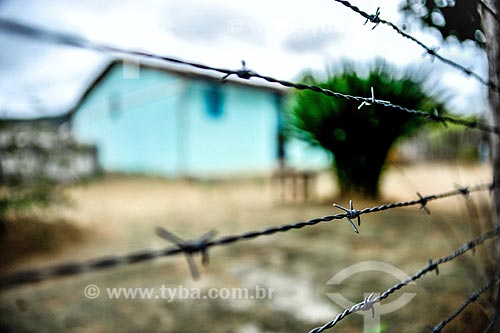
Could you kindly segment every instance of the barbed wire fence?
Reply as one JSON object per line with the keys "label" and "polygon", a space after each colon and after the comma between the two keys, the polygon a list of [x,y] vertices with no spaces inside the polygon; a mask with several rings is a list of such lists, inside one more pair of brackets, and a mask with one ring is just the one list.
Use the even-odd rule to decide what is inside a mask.
{"label": "barbed wire fence", "polygon": [[[378,297],[372,298],[372,295],[368,296],[361,302],[346,310],[339,314],[336,318],[322,326],[312,330],[308,333],[320,333],[335,326],[339,322],[351,314],[360,311],[367,311],[373,309],[373,305],[387,298],[396,291],[421,278],[429,272],[435,271],[438,276],[439,272],[439,265],[449,262],[469,251],[474,251],[476,247],[484,243],[486,240],[499,237],[500,228],[496,228],[483,234],[478,238],[465,243],[455,251],[444,257],[439,258],[435,260],[430,260],[426,266],[410,277],[405,280],[398,283],[390,288]],[[498,280],[498,275],[485,285],[478,292],[474,293],[472,299],[476,300],[479,296],[494,285]],[[433,329],[441,331],[441,329],[458,315],[458,313],[451,316]],[[472,300],[461,307],[465,308]]]}
{"label": "barbed wire fence", "polygon": [[349,209],[336,205],[339,209],[346,211],[343,213],[330,215],[301,222],[270,227],[259,230],[254,230],[235,235],[224,236],[214,239],[216,231],[211,231],[195,239],[186,241],[161,228],[156,229],[156,233],[161,237],[177,245],[161,250],[149,250],[118,256],[113,256],[96,259],[86,262],[73,262],[45,268],[16,273],[9,276],[0,277],[0,289],[7,289],[24,284],[38,282],[53,278],[80,274],[95,270],[99,270],[153,260],[162,257],[167,257],[182,254],[187,256],[193,278],[197,278],[198,274],[192,259],[193,254],[201,254],[203,263],[208,264],[208,249],[214,247],[230,244],[298,229],[323,223],[346,219],[350,224],[356,233],[360,232],[352,220],[358,219],[357,226],[361,225],[360,216],[404,207],[418,205],[429,214],[428,203],[432,201],[440,200],[456,196],[463,196],[467,197],[472,193],[486,191],[491,191],[499,185],[495,183],[483,184],[470,187],[465,187],[443,193],[424,196],[418,194],[418,199],[391,203],[360,210],[353,209],[352,200]]}
{"label": "barbed wire fence", "polygon": [[441,115],[437,113],[431,113],[421,110],[412,109],[399,105],[393,104],[389,101],[376,99],[373,89],[371,97],[356,96],[345,94],[320,87],[320,86],[284,80],[261,74],[247,68],[244,60],[241,69],[231,69],[212,66],[196,62],[187,61],[172,57],[150,53],[142,51],[122,48],[116,46],[100,43],[92,42],[84,38],[69,34],[49,30],[13,21],[8,19],[0,18],[0,29],[12,33],[28,37],[63,45],[87,49],[99,52],[106,52],[128,56],[154,60],[191,67],[200,70],[215,72],[224,75],[220,79],[225,80],[233,76],[245,80],[256,78],[288,88],[292,88],[298,90],[308,90],[328,96],[357,102],[361,105],[377,105],[386,108],[394,109],[414,116],[423,118],[428,120],[445,124],[449,123],[500,135],[500,128],[475,120],[469,120],[451,115]]}
{"label": "barbed wire fence", "polygon": [[[415,37],[405,31],[392,22],[382,19],[381,16],[380,8],[378,8],[375,14],[369,14],[358,7],[345,0],[332,0],[339,3],[350,9],[361,16],[366,19],[365,24],[369,22],[373,23],[375,29],[380,23],[393,29],[396,33],[405,38],[410,40],[423,48],[426,54],[458,70],[462,72],[466,75],[473,78],[485,86],[495,89],[497,88],[497,84],[491,80],[483,78],[482,76],[472,70],[472,69],[450,59],[445,57],[438,53],[439,47],[430,47]],[[482,1],[480,1],[483,6],[487,6],[492,12],[493,10]],[[495,13],[494,17],[497,17]]]}
{"label": "barbed wire fence", "polygon": [[[432,332],[441,332],[444,328],[447,325],[457,317],[461,313],[472,303],[477,301],[482,294],[486,292],[497,284],[500,278],[498,274],[482,286],[475,292],[469,295],[465,302],[462,304],[448,317],[432,328]],[[487,330],[488,332],[489,328],[488,326]]]}
{"label": "barbed wire fence", "polygon": [[[70,262],[59,265],[23,271],[0,277],[0,291],[46,280],[77,275],[92,271],[149,261],[162,257],[185,255],[193,278],[199,278],[199,272],[194,260],[194,255],[201,254],[203,265],[209,262],[208,250],[213,247],[222,246],[266,236],[339,220],[347,220],[355,232],[359,233],[362,215],[376,213],[403,207],[418,206],[429,214],[428,204],[433,201],[459,196],[469,197],[472,193],[487,191],[491,192],[499,187],[496,179],[490,183],[461,187],[447,192],[423,196],[417,192],[417,199],[387,204],[356,210],[351,200],[348,208],[335,204],[343,213],[316,218],[310,220],[249,231],[240,234],[223,236],[215,238],[216,232],[212,230],[194,240],[184,240],[162,228],[156,228],[157,235],[176,245],[160,250],[148,250],[121,255],[112,256],[85,261]],[[258,79],[271,83],[298,90],[307,90],[335,98],[339,98],[359,102],[360,106],[367,105],[375,105],[400,111],[435,122],[446,124],[454,124],[494,134],[500,136],[500,128],[480,121],[466,119],[450,114],[445,115],[412,109],[376,98],[373,89],[371,97],[356,96],[340,93],[314,85],[283,80],[260,74],[247,68],[244,62],[241,69],[227,69],[141,51],[121,48],[111,45],[95,43],[80,37],[37,27],[6,19],[0,17],[0,30],[2,31],[59,44],[102,52],[110,52],[128,56],[154,60],[192,67],[198,70],[215,72],[224,75],[219,79],[226,80],[233,76],[243,80]],[[486,241],[500,238],[500,225],[467,242],[446,256],[433,260],[410,277],[396,284],[377,297],[369,296],[359,303],[344,311],[322,326],[312,329],[309,333],[319,333],[332,328],[351,314],[362,311],[374,311],[373,305],[388,298],[397,291],[431,272],[439,273],[439,266],[452,261],[484,244]],[[441,55],[436,47],[430,47],[392,23],[381,18],[381,13],[379,9],[372,15],[344,0],[334,0],[360,15],[366,20],[364,24],[371,22],[376,26],[380,24],[387,25],[401,36],[412,41],[424,49],[427,54],[475,79],[490,88],[497,89],[497,84],[489,79],[485,79],[471,69]],[[449,316],[430,329],[434,332],[440,332],[447,325],[454,320],[472,303],[477,301],[480,296],[497,285],[500,279],[500,273],[498,273],[473,293]],[[489,11],[498,19],[497,14],[488,6]],[[497,312],[492,319],[492,326],[497,316]],[[480,5],[487,6],[483,1],[479,0]]]}

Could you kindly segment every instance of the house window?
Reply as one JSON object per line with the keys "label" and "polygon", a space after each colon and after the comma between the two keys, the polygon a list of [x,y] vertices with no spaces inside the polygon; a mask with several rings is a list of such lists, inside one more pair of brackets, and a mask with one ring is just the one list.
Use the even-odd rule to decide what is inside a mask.
{"label": "house window", "polygon": [[223,112],[223,97],[222,88],[218,85],[212,85],[205,90],[204,95],[206,110],[209,115],[214,118],[218,118],[222,116]]}

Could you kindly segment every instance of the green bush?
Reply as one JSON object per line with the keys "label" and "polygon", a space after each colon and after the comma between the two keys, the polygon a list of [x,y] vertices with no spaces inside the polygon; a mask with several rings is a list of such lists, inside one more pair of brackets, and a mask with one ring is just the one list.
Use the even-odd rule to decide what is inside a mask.
{"label": "green bush", "polygon": [[[310,91],[300,91],[295,95],[287,114],[288,134],[306,141],[313,145],[322,147],[333,155],[333,165],[342,195],[348,196],[353,192],[367,196],[374,197],[378,195],[379,180],[389,150],[397,140],[413,133],[425,123],[425,119],[393,109],[370,105],[358,109],[360,102],[330,97]],[[418,109],[430,112],[443,111],[443,104],[436,97],[429,93],[429,86],[424,87],[424,80],[428,80],[428,72],[408,69],[403,71],[382,61],[377,61],[366,69],[349,63],[342,64],[335,74],[325,79],[310,73],[304,75],[302,81],[345,94],[368,97],[373,86],[376,99],[384,100],[413,109]],[[368,74],[362,75],[363,71]]]}

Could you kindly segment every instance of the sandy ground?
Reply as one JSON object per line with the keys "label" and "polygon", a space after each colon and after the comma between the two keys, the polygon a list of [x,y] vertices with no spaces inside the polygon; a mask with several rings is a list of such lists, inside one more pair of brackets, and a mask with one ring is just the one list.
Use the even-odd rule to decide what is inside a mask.
{"label": "sandy ground", "polygon": [[[429,204],[432,213],[429,217],[416,207],[363,216],[360,235],[354,234],[347,221],[336,221],[211,250],[211,265],[201,268],[202,280],[192,281],[184,256],[49,281],[5,291],[0,296],[0,332],[233,332],[246,333],[269,332],[304,332],[334,317],[343,308],[328,297],[327,293],[339,293],[353,301],[361,301],[366,293],[383,291],[397,281],[391,274],[374,271],[354,274],[338,285],[328,285],[326,281],[345,268],[368,261],[391,265],[407,274],[412,274],[433,258],[445,255],[465,241],[489,227],[489,193],[479,193],[469,200],[459,197]],[[169,244],[154,234],[154,227],[160,226],[184,238],[194,237],[212,229],[223,235],[274,225],[299,221],[336,213],[331,197],[336,190],[330,175],[325,172],[316,179],[313,202],[282,203],[277,200],[276,189],[264,180],[215,182],[177,182],[145,177],[112,177],[82,185],[68,187],[65,191],[73,203],[68,207],[54,207],[43,215],[68,220],[86,235],[72,243],[65,242],[63,248],[23,258],[5,270],[11,271],[74,260],[80,260],[153,248],[161,249]],[[436,324],[461,303],[466,295],[485,282],[492,249],[491,244],[479,250],[475,256],[468,254],[453,263],[443,265],[439,276],[428,275],[406,291],[417,294],[408,305],[381,317],[381,332],[425,332],[427,324]],[[376,202],[355,198],[355,206],[359,209],[390,201],[414,199],[417,191],[424,195],[448,191],[458,185],[470,185],[492,180],[489,166],[427,165],[392,167],[383,179],[381,200]],[[196,288],[204,292],[212,288],[269,288],[274,290],[273,298],[264,299],[108,299],[105,288],[117,287],[158,289],[162,286]],[[490,298],[486,297],[459,320],[459,325],[477,325],[469,331],[488,323]],[[363,316],[355,314],[338,325],[341,332],[363,332]],[[84,288],[90,284],[100,287],[101,294],[96,300],[84,297]]]}

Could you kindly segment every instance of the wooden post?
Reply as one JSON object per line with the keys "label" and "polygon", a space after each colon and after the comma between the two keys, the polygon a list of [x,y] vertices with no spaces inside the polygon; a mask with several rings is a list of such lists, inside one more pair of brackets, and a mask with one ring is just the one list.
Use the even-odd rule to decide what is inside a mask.
{"label": "wooden post", "polygon": [[[489,65],[489,78],[498,86],[500,86],[500,61],[499,38],[500,29],[498,21],[490,14],[486,13],[485,16],[485,21],[487,41],[487,50]],[[492,114],[492,119],[495,126],[500,127],[500,88],[498,87],[495,89],[489,89],[489,101]],[[494,176],[495,181],[500,181],[500,139],[498,135],[492,134],[492,149]],[[500,189],[496,188],[494,190],[494,196],[496,220],[498,226],[500,222]],[[500,0],[493,0],[491,6],[495,12],[498,12],[497,8],[500,8]]]}
{"label": "wooden post", "polygon": [[[489,79],[494,82],[497,86],[500,86],[500,59],[499,40],[500,26],[497,18],[486,8],[479,3],[483,24],[484,32],[486,36],[486,49],[489,67]],[[498,87],[489,89],[488,95],[493,124],[500,128],[500,91]],[[496,182],[500,182],[500,139],[498,135],[492,134],[491,141],[493,164],[493,178]],[[500,189],[496,186],[493,192],[495,225],[500,227]],[[500,288],[498,288],[495,313],[496,317],[496,321],[489,332],[500,332],[500,318],[498,318],[500,311]],[[500,5],[500,0],[481,0],[495,13],[499,13]],[[500,256],[497,264],[500,268]]]}

